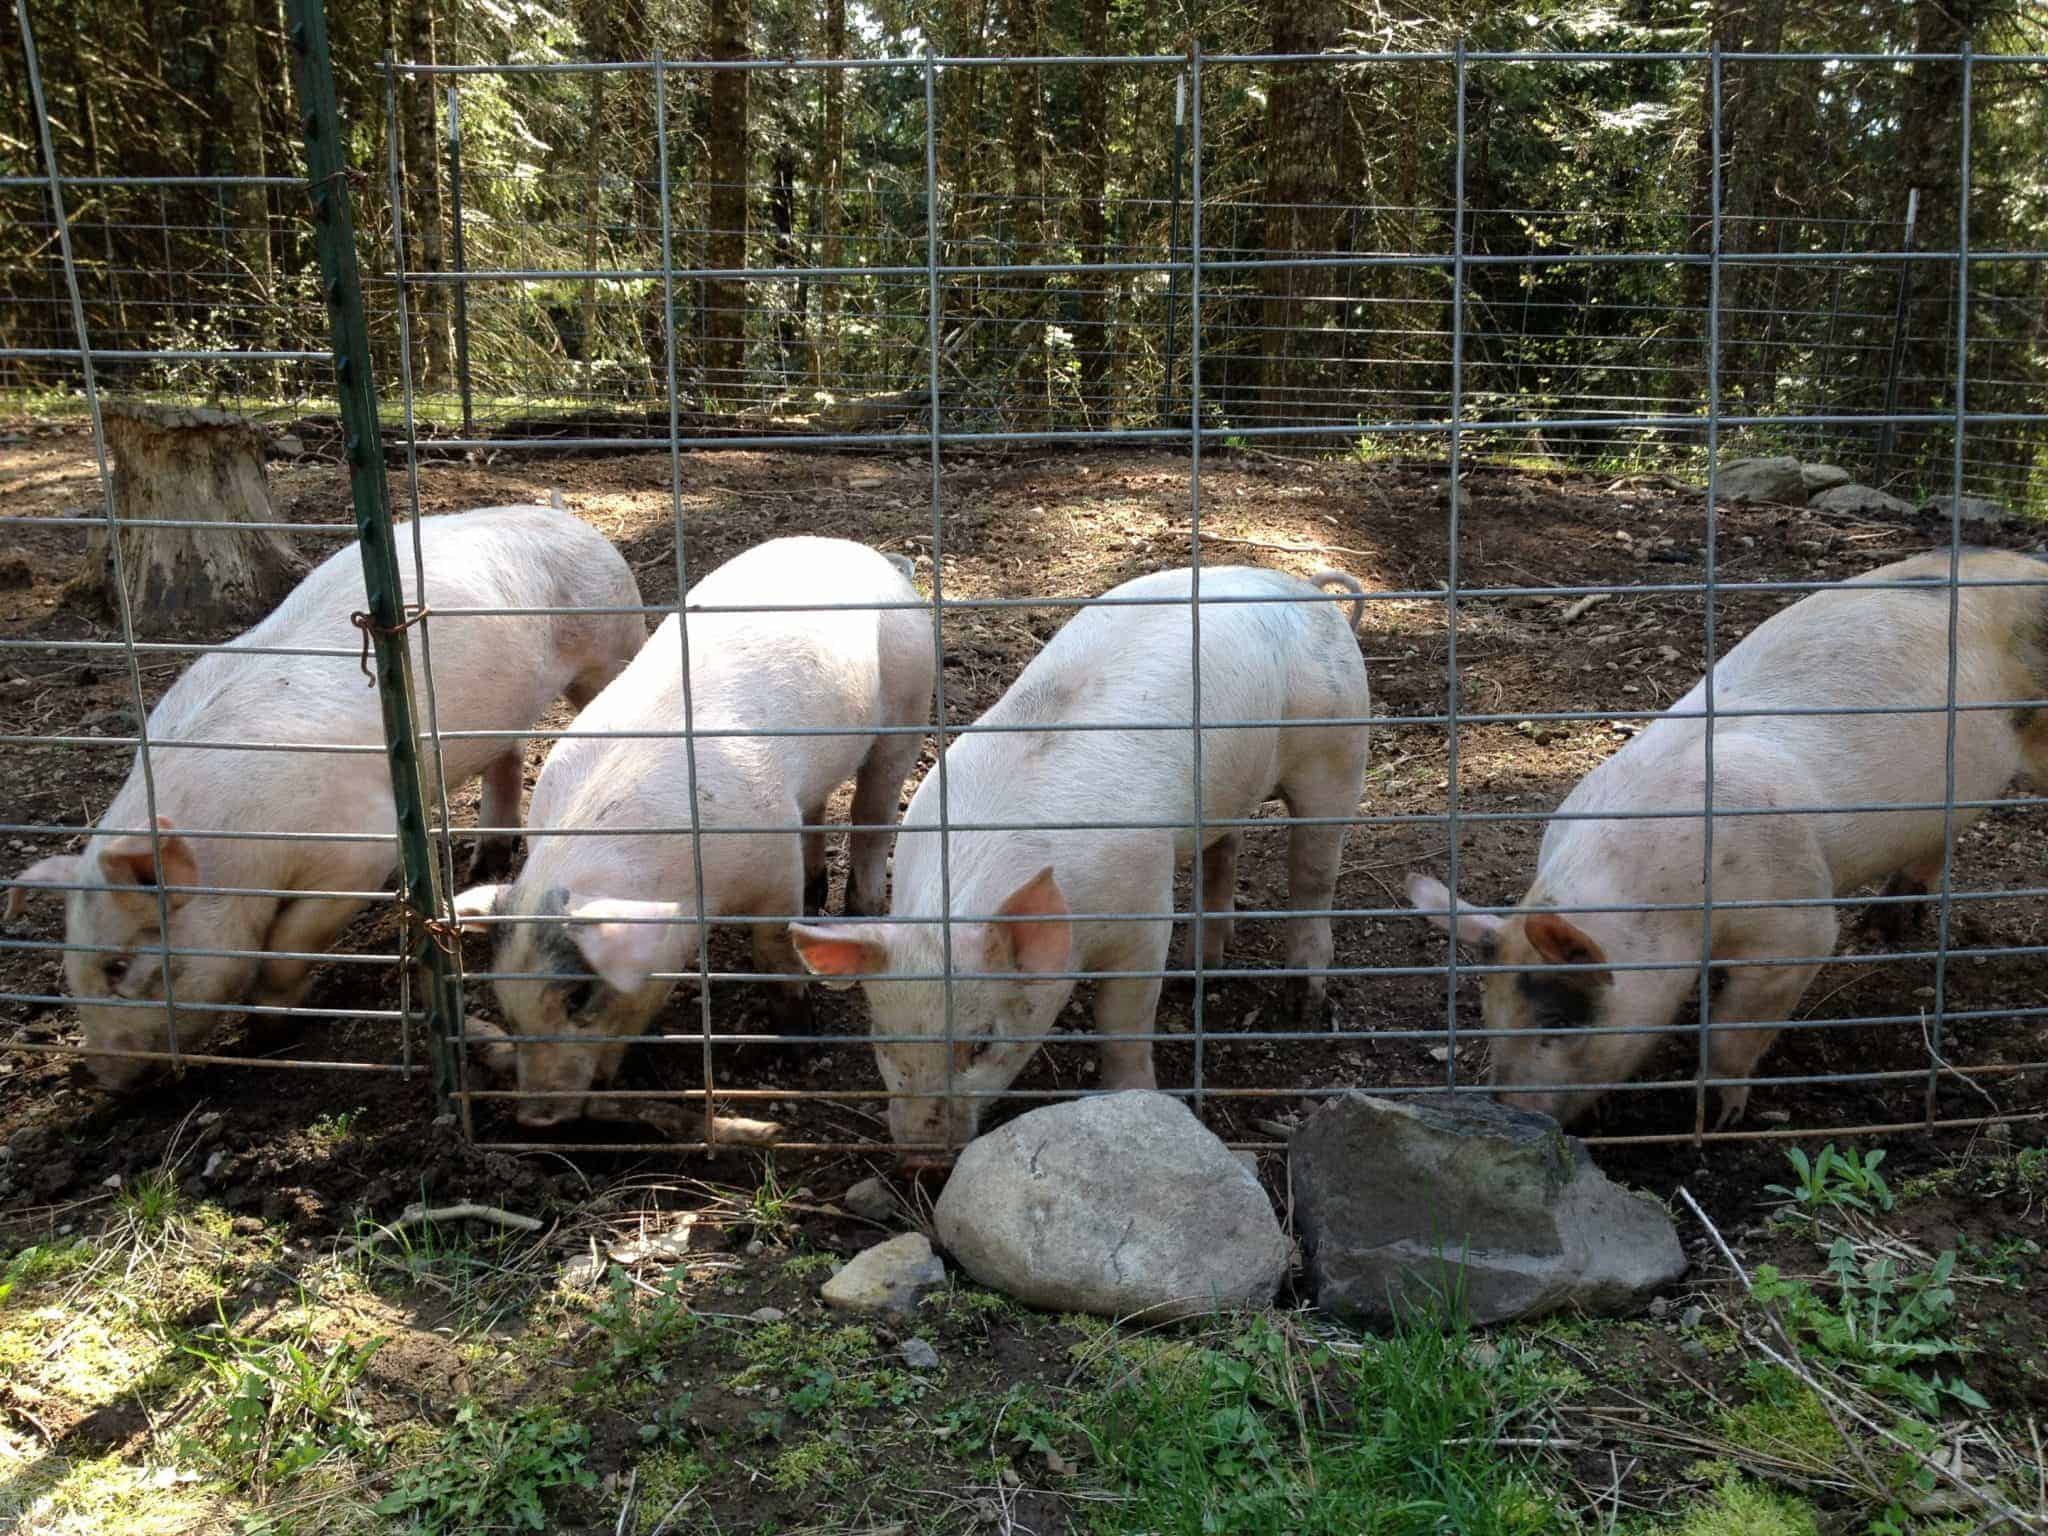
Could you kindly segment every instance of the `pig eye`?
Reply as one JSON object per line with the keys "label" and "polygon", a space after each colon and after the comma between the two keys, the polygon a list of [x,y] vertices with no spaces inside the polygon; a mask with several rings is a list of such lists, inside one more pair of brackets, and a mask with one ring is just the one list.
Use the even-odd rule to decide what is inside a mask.
{"label": "pig eye", "polygon": [[127,956],[117,956],[110,959],[105,963],[104,972],[106,983],[109,987],[117,989],[125,980],[131,968],[132,962]]}
{"label": "pig eye", "polygon": [[564,1001],[565,1012],[572,1017],[586,1010],[597,994],[598,982],[593,978],[576,985],[567,992]]}

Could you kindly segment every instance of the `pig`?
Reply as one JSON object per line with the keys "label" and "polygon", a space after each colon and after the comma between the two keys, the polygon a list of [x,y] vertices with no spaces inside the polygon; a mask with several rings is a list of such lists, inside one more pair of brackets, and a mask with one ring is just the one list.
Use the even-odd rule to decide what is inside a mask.
{"label": "pig", "polygon": [[[364,680],[351,614],[367,608],[359,547],[350,544],[322,561],[261,623],[191,665],[148,714],[157,822],[151,839],[141,756],[81,853],[45,858],[13,878],[6,906],[11,917],[39,884],[87,885],[66,895],[66,944],[64,970],[89,1052],[170,1050],[157,886],[372,891],[396,869],[395,814],[385,755],[168,747],[177,740],[381,745],[384,729],[378,692]],[[646,634],[638,612],[541,617],[430,616],[434,698],[442,731],[528,730],[559,695],[588,701],[625,668]],[[341,897],[239,896],[180,890],[170,893],[170,995],[179,1050],[202,1050],[235,1005],[291,1006],[311,983],[312,953],[327,951],[367,902]],[[501,506],[426,518],[419,529],[430,606],[639,608],[640,598],[629,566],[602,535],[567,514],[540,506]],[[447,740],[441,766],[450,789],[482,774],[482,825],[517,827],[523,782],[521,742],[513,738]],[[89,1069],[109,1089],[132,1089],[159,1069],[148,1059],[88,1054]],[[208,837],[207,828],[241,832],[380,834],[382,840],[307,842]],[[409,631],[423,737],[430,717],[419,625]],[[242,648],[340,648],[346,656],[237,655]],[[418,602],[412,552],[400,557],[405,601]],[[178,954],[178,946],[241,954]],[[437,782],[430,751],[425,779]]]}
{"label": "pig", "polygon": [[[1541,842],[1535,877],[1516,910],[1503,918],[1456,905],[1440,881],[1418,874],[1408,881],[1409,900],[1499,970],[1483,979],[1483,1018],[1492,1038],[1492,1082],[1503,1101],[1575,1123],[1602,1097],[1597,1087],[1633,1078],[1660,1043],[1657,1033],[1598,1033],[1669,1026],[1697,991],[1704,922],[1701,910],[1564,914],[1573,907],[1703,902],[1702,821],[1698,817],[1636,821],[1552,820]],[[1897,562],[1809,596],[1768,618],[1714,666],[1716,712],[1840,706],[1943,706],[1947,700],[1950,553],[1941,550]],[[1947,714],[1743,716],[1715,720],[1714,810],[1941,803],[1945,795]],[[1941,809],[1715,817],[1713,902],[1838,898],[1889,875],[1888,895],[1923,895],[1940,882],[1944,820]],[[1961,589],[1955,695],[1960,704],[2012,701],[2012,706],[1955,715],[1957,800],[1995,799],[2023,772],[2048,783],[2048,715],[2025,701],[2048,697],[2048,588],[1992,585]],[[1782,957],[1784,964],[1736,965],[1713,972],[1708,1070],[1718,1078],[1720,1124],[1741,1118],[1756,1065],[1836,944],[1838,918],[1832,905],[1715,911],[1712,958],[1739,962]],[[1705,680],[1575,786],[1560,809],[1575,815],[1702,808]],[[1964,582],[2048,582],[2048,564],[2025,554],[1973,549],[1960,559]],[[1677,970],[1613,970],[1615,963],[1679,961]],[[1967,827],[1982,812],[1958,806],[1954,826]],[[1581,967],[1552,973],[1524,969],[1547,964]]]}
{"label": "pig", "polygon": [[[742,733],[803,727],[836,733],[798,736],[698,735],[694,752],[702,828],[788,828],[701,838],[705,918],[754,915],[782,921],[750,924],[756,970],[794,975],[773,1004],[781,1028],[802,1028],[807,1010],[804,975],[789,947],[787,924],[824,899],[824,812],[835,789],[854,777],[853,823],[892,826],[931,711],[934,660],[929,615],[914,606],[787,611],[791,605],[918,604],[908,562],[842,539],[773,539],[722,564],[690,589],[686,609],[781,604],[786,611],[693,613],[689,619],[692,719],[697,732]],[[693,818],[684,739],[566,736],[549,756],[532,798],[527,859],[515,883],[474,887],[457,898],[458,914],[505,919],[495,948],[496,994],[511,1042],[486,1041],[493,1059],[515,1061],[518,1123],[538,1129],[582,1117],[615,1074],[627,1043],[644,1032],[676,986],[670,975],[696,963],[699,895],[688,831],[649,835],[628,828],[688,828]],[[624,674],[577,717],[572,732],[682,730],[681,637],[672,614]],[[882,911],[892,833],[868,830],[851,834],[847,908],[860,914]]]}
{"label": "pig", "polygon": [[[1113,589],[1107,599],[1153,599],[1151,606],[1091,606],[1066,623],[981,721],[982,726],[1163,724],[1181,729],[964,732],[945,754],[948,823],[1020,825],[1026,830],[949,830],[951,967],[957,974],[949,1055],[943,981],[899,978],[942,973],[945,930],[937,922],[800,925],[792,933],[808,969],[835,985],[865,985],[893,1137],[909,1166],[936,1166],[935,1146],[961,1147],[976,1134],[983,1099],[1003,1092],[1026,1066],[1073,991],[1072,971],[1160,971],[1169,956],[1175,868],[1193,860],[1189,830],[1117,830],[1085,824],[1191,820],[1194,812],[1192,573],[1184,569],[1151,574]],[[1367,757],[1368,683],[1355,633],[1365,604],[1358,582],[1333,571],[1309,579],[1248,567],[1205,567],[1200,571],[1202,718],[1290,723],[1202,730],[1202,808],[1205,818],[1246,818],[1276,792],[1298,817],[1348,818],[1357,814]],[[1155,1087],[1150,1034],[1162,983],[1157,975],[1099,980],[1095,1006],[1104,1087]],[[940,777],[935,769],[919,785],[900,833],[892,916],[931,919],[948,910],[941,884]],[[1231,935],[1239,828],[1206,828],[1202,874],[1203,963],[1220,965]],[[1295,908],[1328,909],[1348,828],[1340,824],[1292,828],[1289,896]],[[1291,918],[1287,957],[1294,968],[1328,968],[1333,948],[1328,917]],[[1295,978],[1295,1007],[1309,1013],[1323,1004],[1325,976]],[[1332,585],[1348,592],[1348,619],[1334,597],[1314,598]]]}

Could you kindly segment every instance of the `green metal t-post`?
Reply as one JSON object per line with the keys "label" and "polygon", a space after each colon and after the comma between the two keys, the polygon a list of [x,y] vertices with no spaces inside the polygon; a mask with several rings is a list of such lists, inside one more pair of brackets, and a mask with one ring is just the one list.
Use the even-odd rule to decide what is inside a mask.
{"label": "green metal t-post", "polygon": [[412,914],[413,960],[423,968],[436,1093],[444,1099],[455,1083],[453,1054],[460,1018],[459,992],[449,959],[427,924],[442,914],[418,743],[404,594],[393,528],[350,204],[348,174],[340,132],[323,0],[287,0],[292,70],[300,107],[322,285],[330,309],[336,384],[369,610],[376,685],[380,695],[395,809],[405,904]]}

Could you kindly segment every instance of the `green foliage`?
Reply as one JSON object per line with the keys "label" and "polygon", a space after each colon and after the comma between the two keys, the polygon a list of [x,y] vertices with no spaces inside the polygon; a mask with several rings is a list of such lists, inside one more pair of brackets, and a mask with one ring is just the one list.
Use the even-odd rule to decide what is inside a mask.
{"label": "green foliage", "polygon": [[736,1388],[775,1386],[782,1392],[783,1407],[800,1419],[812,1420],[861,1409],[908,1406],[928,1393],[929,1384],[913,1374],[881,1363],[880,1346],[871,1330],[862,1326],[808,1328],[800,1324],[784,1322],[764,1326],[741,1337],[739,1352],[746,1365],[731,1381]]}
{"label": "green foliage", "polygon": [[195,1449],[212,1451],[225,1473],[253,1485],[284,1482],[337,1454],[364,1454],[372,1448],[371,1430],[354,1391],[384,1339],[318,1345],[305,1328],[281,1340],[236,1333],[223,1324],[186,1335],[179,1343],[180,1353],[200,1363],[225,1392],[222,1421],[213,1442],[194,1441]]}
{"label": "green foliage", "polygon": [[1828,1473],[1843,1450],[1842,1439],[1817,1395],[1791,1371],[1776,1365],[1753,1362],[1744,1373],[1752,1397],[1745,1405],[1721,1409],[1715,1417],[1716,1432],[1738,1450],[1793,1465],[1813,1475]]}
{"label": "green foliage", "polygon": [[1654,1532],[1661,1536],[1820,1536],[1814,1509],[1802,1501],[1743,1478],[1726,1466],[1710,1466],[1707,1470],[1717,1473],[1715,1484],[1705,1501],[1680,1515],[1675,1522],[1634,1527],[1643,1536]]}
{"label": "green foliage", "polygon": [[1829,1142],[1813,1160],[1796,1146],[1786,1153],[1798,1180],[1794,1186],[1771,1184],[1766,1191],[1786,1197],[1808,1216],[1833,1206],[1868,1213],[1892,1210],[1896,1198],[1877,1170],[1887,1155],[1882,1148],[1864,1154],[1852,1149],[1843,1153]]}
{"label": "green foliage", "polygon": [[1387,1339],[1365,1339],[1355,1351],[1302,1340],[1260,1316],[1230,1334],[1111,1384],[1085,1416],[1091,1459],[1120,1489],[1116,1528],[1170,1533],[1291,1536],[1341,1532],[1388,1536],[1456,1531],[1465,1536],[1531,1536],[1573,1528],[1557,1504],[1492,1443],[1510,1418],[1535,1406],[1543,1396],[1523,1351],[1499,1350],[1483,1368],[1468,1355],[1464,1329],[1417,1320]]}
{"label": "green foliage", "polygon": [[150,1230],[160,1229],[178,1209],[179,1193],[175,1177],[168,1169],[156,1169],[140,1174],[122,1188],[116,1197],[116,1205],[139,1225]]}
{"label": "green foliage", "polygon": [[459,1404],[452,1424],[435,1439],[430,1454],[393,1475],[390,1491],[374,1506],[378,1514],[398,1517],[425,1531],[480,1531],[496,1527],[539,1532],[547,1529],[543,1496],[559,1487],[594,1487],[597,1477],[584,1466],[588,1437],[584,1427],[567,1422],[549,1408],[528,1407],[500,1420],[472,1400]]}
{"label": "green foliage", "polygon": [[604,1354],[577,1384],[583,1391],[622,1379],[661,1385],[668,1380],[668,1356],[700,1326],[681,1293],[687,1277],[681,1265],[668,1271],[650,1293],[642,1289],[624,1268],[613,1264],[608,1271],[605,1297],[591,1315],[592,1325],[604,1341]]}
{"label": "green foliage", "polygon": [[90,1262],[96,1250],[87,1239],[79,1238],[43,1244],[30,1244],[11,1256],[0,1269],[0,1307],[5,1307],[17,1290],[25,1290],[49,1282]]}
{"label": "green foliage", "polygon": [[1771,1264],[1758,1266],[1754,1295],[1760,1303],[1776,1306],[1789,1331],[1876,1394],[1902,1402],[1916,1413],[1933,1417],[1946,1399],[1981,1411],[1989,1406],[1960,1376],[1922,1375],[1912,1368],[1965,1353],[1963,1344],[1946,1333],[1955,1298],[1950,1283],[1958,1256],[1952,1249],[1941,1254],[1929,1270],[1902,1274],[1895,1260],[1885,1256],[1863,1257],[1846,1237],[1831,1246],[1826,1267],[1835,1292],[1827,1297],[1806,1282],[1784,1278]]}

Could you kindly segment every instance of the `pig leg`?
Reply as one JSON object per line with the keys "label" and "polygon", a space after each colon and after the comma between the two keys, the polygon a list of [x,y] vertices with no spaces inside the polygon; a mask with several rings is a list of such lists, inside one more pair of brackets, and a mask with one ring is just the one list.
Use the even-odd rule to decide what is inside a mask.
{"label": "pig leg", "polygon": [[[1102,1085],[1110,1090],[1155,1089],[1157,1085],[1151,1040],[1128,1036],[1149,1036],[1155,1029],[1162,978],[1154,977],[1106,979],[1097,983],[1094,1019],[1098,1035]],[[1131,941],[1124,953],[1108,957],[1102,968],[1113,970],[1164,970],[1172,945],[1172,924],[1165,923],[1117,925],[1142,930],[1123,936]],[[1162,881],[1157,911],[1171,904],[1171,883]]]}
{"label": "pig leg", "polygon": [[[520,826],[523,789],[523,754],[516,745],[484,769],[479,817],[481,826],[511,828]],[[479,835],[468,875],[470,884],[487,883],[510,872],[516,847],[516,837],[509,833]]]}
{"label": "pig leg", "polygon": [[[355,916],[365,909],[369,903],[336,898],[302,898],[282,903],[265,937],[263,947],[268,951],[328,952]],[[302,1000],[309,988],[314,960],[274,957],[263,960],[250,1001],[263,1006],[293,1006]]]}
{"label": "pig leg", "polygon": [[[1723,973],[1728,977],[1713,1005],[1707,1064],[1709,1072],[1717,1078],[1748,1080],[1778,1032],[1778,1024],[1787,1020],[1820,968],[1816,966],[1744,967]],[[1747,1080],[1719,1089],[1720,1114],[1717,1126],[1724,1127],[1742,1118],[1750,1090]],[[1769,1027],[1751,1029],[1726,1027],[1750,1021],[1769,1021]],[[1804,951],[1817,954],[1832,946],[1831,932],[1821,942],[1821,948]],[[1796,946],[1812,941],[1794,935],[1785,941]]]}
{"label": "pig leg", "polygon": [[805,830],[802,835],[804,881],[802,899],[803,916],[815,916],[825,911],[829,894],[829,876],[826,866],[826,835],[823,829],[826,812],[824,804],[803,811]]}
{"label": "pig leg", "polygon": [[[1297,825],[1290,832],[1289,905],[1298,912],[1325,911],[1332,905],[1348,826],[1340,825]],[[1304,766],[1308,771],[1281,787],[1291,814],[1302,817],[1336,817],[1354,815],[1357,805],[1357,776],[1363,761],[1349,765],[1320,760]],[[1325,972],[1332,962],[1334,947],[1331,922],[1327,916],[1298,916],[1288,919],[1288,967],[1296,972]],[[1298,1020],[1319,1017],[1326,1003],[1328,976],[1308,973],[1290,979],[1291,1011]],[[1345,767],[1351,770],[1347,783]]]}
{"label": "pig leg", "polygon": [[1201,909],[1204,915],[1202,957],[1205,968],[1222,965],[1234,931],[1234,903],[1241,835],[1234,831],[1203,851],[1203,887],[1201,895]]}
{"label": "pig leg", "polygon": [[[1929,907],[1920,904],[1886,903],[1865,908],[1861,924],[1887,943],[1897,944],[1905,939],[1908,933],[1925,929]],[[1909,865],[1891,875],[1883,891],[1884,896],[1925,896],[1939,885],[1941,862],[1938,853],[1934,858]]]}
{"label": "pig leg", "polygon": [[[908,733],[879,735],[858,772],[850,816],[854,825],[893,828],[899,820],[903,783],[915,766],[923,737]],[[849,845],[849,872],[846,908],[848,915],[874,916],[888,911],[887,866],[896,833],[891,830],[851,833]]]}
{"label": "pig leg", "polygon": [[790,864],[783,880],[771,883],[774,892],[756,900],[750,915],[772,917],[779,920],[749,924],[755,971],[789,975],[796,979],[783,983],[769,983],[768,1009],[774,1029],[783,1034],[802,1034],[812,1032],[812,1012],[807,972],[797,955],[787,928],[803,897],[803,864],[792,846]]}

